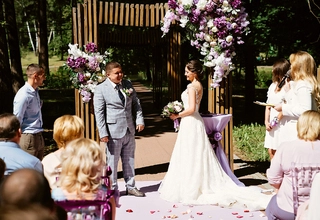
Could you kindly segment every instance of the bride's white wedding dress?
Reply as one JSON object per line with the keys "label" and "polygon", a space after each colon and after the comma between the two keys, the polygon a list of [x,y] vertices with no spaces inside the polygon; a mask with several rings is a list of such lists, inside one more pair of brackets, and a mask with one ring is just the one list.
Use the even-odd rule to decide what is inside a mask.
{"label": "bride's white wedding dress", "polygon": [[225,173],[220,165],[205,131],[204,123],[198,111],[200,102],[202,97],[196,89],[190,83],[186,90],[182,93],[181,97],[185,107],[188,108],[188,88],[196,90],[196,110],[192,115],[181,118],[180,128],[172,154],[168,170],[159,188],[160,196],[162,199],[173,202],[179,202],[185,204],[216,204],[225,207],[236,206],[246,208],[250,210],[265,210],[272,195],[266,195],[260,192],[257,188],[237,186],[227,174]]}

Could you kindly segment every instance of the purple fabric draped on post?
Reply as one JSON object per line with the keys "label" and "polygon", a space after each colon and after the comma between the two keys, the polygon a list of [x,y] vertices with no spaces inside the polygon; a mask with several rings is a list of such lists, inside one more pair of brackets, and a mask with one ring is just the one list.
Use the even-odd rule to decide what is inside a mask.
{"label": "purple fabric draped on post", "polygon": [[206,132],[208,135],[210,141],[215,151],[218,160],[221,166],[227,175],[239,186],[246,186],[241,182],[239,181],[230,168],[230,166],[220,141],[222,139],[221,132],[222,132],[232,116],[231,114],[201,114],[203,120],[205,125]]}

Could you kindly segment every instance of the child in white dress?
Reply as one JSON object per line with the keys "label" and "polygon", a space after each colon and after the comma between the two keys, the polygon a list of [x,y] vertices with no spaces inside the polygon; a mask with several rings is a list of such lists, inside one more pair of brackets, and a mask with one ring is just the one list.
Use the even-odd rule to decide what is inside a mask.
{"label": "child in white dress", "polygon": [[[272,83],[269,87],[267,94],[267,103],[275,105],[283,102],[284,100],[285,94],[288,89],[288,84],[286,83],[280,88],[278,86],[283,78],[290,68],[289,62],[285,59],[279,59],[273,64],[272,77]],[[280,142],[279,141],[280,136],[279,131],[282,123],[283,123],[281,111],[280,113],[270,106],[266,106],[265,115],[265,121],[266,131],[264,147],[268,148],[268,152],[271,160],[275,153]],[[286,80],[290,80],[288,77]]]}

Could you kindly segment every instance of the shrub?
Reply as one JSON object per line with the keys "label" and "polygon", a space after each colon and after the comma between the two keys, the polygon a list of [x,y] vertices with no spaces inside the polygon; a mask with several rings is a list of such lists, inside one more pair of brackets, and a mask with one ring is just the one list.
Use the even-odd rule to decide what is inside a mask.
{"label": "shrub", "polygon": [[269,157],[268,152],[266,148],[264,148],[265,128],[265,127],[256,123],[254,124],[246,125],[234,126],[233,133],[233,137],[235,148],[239,150],[243,154],[244,154],[245,159],[251,161],[269,161]]}
{"label": "shrub", "polygon": [[45,88],[50,89],[62,89],[71,88],[70,74],[69,71],[64,68],[62,67],[64,66],[60,66],[57,71],[56,73],[49,72],[51,74],[46,76],[45,84]]}

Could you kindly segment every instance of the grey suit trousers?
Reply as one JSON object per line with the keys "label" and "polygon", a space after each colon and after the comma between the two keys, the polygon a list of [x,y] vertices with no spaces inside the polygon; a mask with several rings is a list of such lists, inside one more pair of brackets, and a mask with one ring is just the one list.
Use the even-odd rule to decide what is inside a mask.
{"label": "grey suit trousers", "polygon": [[118,189],[117,178],[117,174],[118,162],[121,156],[123,174],[127,189],[131,189],[135,187],[135,182],[134,175],[135,177],[134,162],[135,142],[135,138],[134,134],[131,134],[128,129],[125,136],[119,139],[114,139],[110,137],[106,147],[107,160],[108,166],[110,166],[112,170],[111,180],[112,184],[112,189]]}

